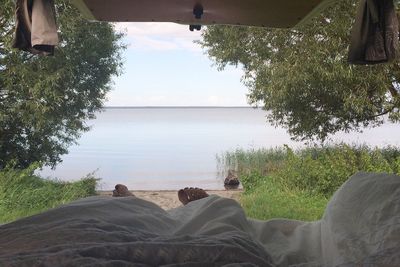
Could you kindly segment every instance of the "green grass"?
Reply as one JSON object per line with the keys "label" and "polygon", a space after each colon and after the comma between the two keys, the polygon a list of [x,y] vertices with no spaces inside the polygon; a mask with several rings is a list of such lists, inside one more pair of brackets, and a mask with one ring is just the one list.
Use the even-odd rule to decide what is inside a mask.
{"label": "green grass", "polygon": [[311,146],[296,151],[286,146],[274,149],[244,150],[240,149],[217,156],[220,172],[225,172],[229,170],[236,170],[245,191],[241,199],[241,203],[249,217],[260,219],[285,218],[304,220],[315,220],[321,218],[327,203],[332,194],[352,175],[358,171],[377,172],[400,174],[400,148],[389,146],[383,148],[354,145],[341,144],[325,146]]}
{"label": "green grass", "polygon": [[87,177],[75,182],[66,182],[44,179],[33,174],[34,166],[24,170],[15,170],[11,168],[7,168],[0,171],[0,223],[6,223],[24,217],[39,213],[44,211],[72,201],[81,198],[96,194],[96,187],[98,179],[91,177]]}
{"label": "green grass", "polygon": [[245,211],[248,217],[262,220],[266,220],[274,218],[281,218],[294,219],[306,221],[313,221],[321,218],[325,209],[328,200],[325,196],[317,195],[311,195],[306,192],[298,190],[290,190],[282,188],[279,183],[273,180],[272,177],[263,177],[264,182],[252,190],[250,191],[245,191],[240,200],[241,204]]}

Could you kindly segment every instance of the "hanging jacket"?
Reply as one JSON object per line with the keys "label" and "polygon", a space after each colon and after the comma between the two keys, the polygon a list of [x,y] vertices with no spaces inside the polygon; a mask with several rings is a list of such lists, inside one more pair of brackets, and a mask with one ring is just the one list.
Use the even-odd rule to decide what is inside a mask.
{"label": "hanging jacket", "polygon": [[36,54],[50,55],[54,53],[54,48],[58,43],[58,37],[55,16],[54,0],[16,0],[16,11],[15,13],[16,25],[14,34],[13,47]]}
{"label": "hanging jacket", "polygon": [[399,41],[398,19],[397,18],[394,5],[393,0],[362,0],[359,5],[355,23],[352,30],[350,47],[348,57],[349,64],[374,64],[388,62],[396,58],[398,53]]}

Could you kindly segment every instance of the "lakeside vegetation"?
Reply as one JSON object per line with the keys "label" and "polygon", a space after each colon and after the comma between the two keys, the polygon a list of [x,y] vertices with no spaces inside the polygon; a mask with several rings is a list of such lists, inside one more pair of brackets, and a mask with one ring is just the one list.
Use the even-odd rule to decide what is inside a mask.
{"label": "lakeside vegetation", "polygon": [[382,172],[400,174],[400,148],[391,146],[381,148],[362,145],[335,144],[326,146],[312,146],[297,150],[285,146],[273,149],[256,149],[246,150],[240,149],[220,155],[217,158],[221,170],[235,169],[244,187],[244,193],[241,198],[241,203],[249,217],[260,219],[285,218],[304,220],[316,220],[322,217],[327,203],[333,194],[350,176],[359,171],[376,172]]}
{"label": "lakeside vegetation", "polygon": [[55,180],[44,179],[34,174],[34,170],[38,167],[32,164],[29,168],[22,170],[18,170],[11,168],[6,168],[0,171],[0,224],[10,222],[17,219],[39,213],[46,210],[53,208],[80,198],[91,196],[96,194],[96,186],[98,179],[88,176],[78,181],[72,182],[67,182]]}
{"label": "lakeside vegetation", "polygon": [[[312,146],[296,150],[286,146],[270,149],[255,149],[247,150],[239,149],[219,155],[217,159],[221,171],[235,170],[243,184],[244,192],[240,200],[243,207],[249,217],[264,220],[274,218],[286,218],[310,221],[320,219],[331,196],[350,176],[359,171],[382,172],[400,174],[400,148],[392,146],[380,148],[361,145],[336,144],[325,146]],[[90,175],[78,181],[72,182],[44,179],[34,174],[34,170],[38,167],[34,164],[22,171],[7,167],[0,171],[0,223],[4,223],[35,214],[84,197],[95,195],[98,180]]]}

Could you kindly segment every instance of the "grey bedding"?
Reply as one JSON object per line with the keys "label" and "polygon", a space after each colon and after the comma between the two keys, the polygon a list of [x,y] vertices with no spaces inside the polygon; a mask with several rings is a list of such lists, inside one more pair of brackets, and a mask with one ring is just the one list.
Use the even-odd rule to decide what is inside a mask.
{"label": "grey bedding", "polygon": [[350,178],[336,193],[328,205],[322,220],[314,222],[305,222],[281,219],[262,221],[248,219],[239,205],[233,200],[212,196],[192,202],[185,206],[168,211],[163,210],[154,204],[134,197],[117,198],[99,197],[86,198],[47,212],[0,226],[0,266],[400,266],[400,177],[393,175],[359,173]]}

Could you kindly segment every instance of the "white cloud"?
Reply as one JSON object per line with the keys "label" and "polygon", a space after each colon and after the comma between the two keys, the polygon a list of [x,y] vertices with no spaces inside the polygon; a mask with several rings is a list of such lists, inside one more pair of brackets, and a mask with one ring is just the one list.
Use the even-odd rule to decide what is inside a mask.
{"label": "white cloud", "polygon": [[133,23],[123,22],[121,23],[115,23],[116,29],[123,32],[126,32],[129,42],[129,49],[152,50],[188,50],[194,52],[201,52],[201,47],[197,44],[193,43],[194,40],[200,40],[200,32],[196,31],[192,32],[188,30],[188,25],[183,25],[172,23],[158,23],[154,22],[140,23]]}
{"label": "white cloud", "polygon": [[157,50],[161,51],[168,50],[175,50],[179,48],[177,44],[173,42],[166,40],[159,39],[146,36],[135,36],[137,37],[132,37],[132,43],[129,44],[129,48],[133,49],[148,50]]}

